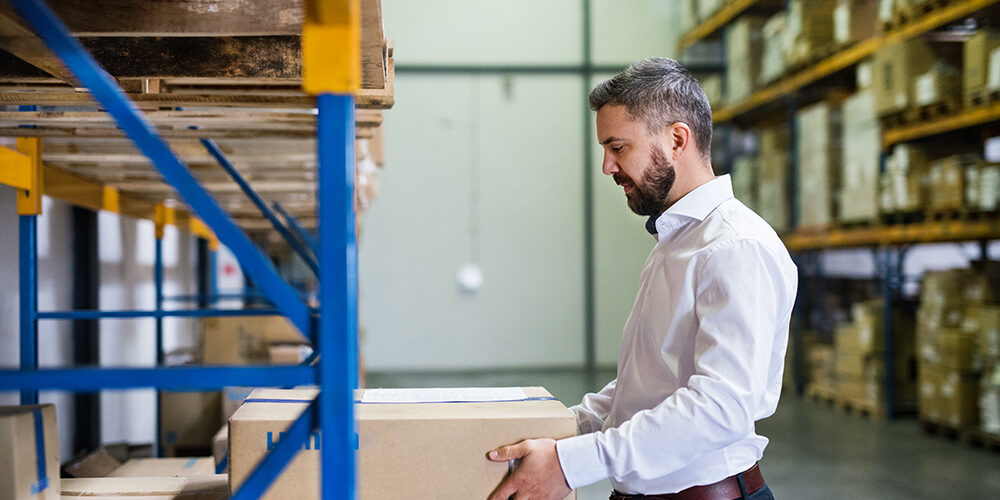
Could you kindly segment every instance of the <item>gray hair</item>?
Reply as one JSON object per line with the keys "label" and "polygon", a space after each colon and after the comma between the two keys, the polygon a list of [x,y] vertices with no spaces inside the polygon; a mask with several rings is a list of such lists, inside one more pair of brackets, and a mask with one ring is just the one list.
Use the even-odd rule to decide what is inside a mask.
{"label": "gray hair", "polygon": [[607,104],[623,105],[633,118],[642,120],[650,132],[656,132],[676,122],[683,122],[691,128],[699,152],[706,158],[710,158],[712,131],[712,113],[707,97],[700,85],[684,67],[675,60],[667,58],[648,58],[634,63],[620,73],[596,86],[589,95],[589,106],[595,112]]}

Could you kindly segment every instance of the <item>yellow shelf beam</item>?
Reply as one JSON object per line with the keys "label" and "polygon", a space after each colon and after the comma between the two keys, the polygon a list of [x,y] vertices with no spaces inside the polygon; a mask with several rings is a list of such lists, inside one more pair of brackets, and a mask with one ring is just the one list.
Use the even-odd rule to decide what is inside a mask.
{"label": "yellow shelf beam", "polygon": [[836,248],[899,245],[922,243],[951,242],[1000,239],[1000,217],[980,220],[957,220],[895,225],[869,228],[847,229],[835,229],[820,233],[797,233],[785,236],[783,240],[790,252]]}
{"label": "yellow shelf beam", "polygon": [[886,150],[892,145],[958,130],[1000,120],[1000,102],[988,107],[965,110],[959,113],[914,124],[891,128],[884,131],[883,136],[883,146]]}
{"label": "yellow shelf beam", "polygon": [[0,146],[0,184],[10,186],[22,190],[27,190],[31,188],[31,158],[27,155],[15,150]]}
{"label": "yellow shelf beam", "polygon": [[807,68],[786,77],[771,85],[752,94],[748,99],[735,105],[718,110],[713,113],[713,123],[729,122],[755,109],[792,93],[805,86],[852,66],[877,51],[881,46],[916,37],[934,29],[972,14],[998,2],[998,0],[965,0],[934,11],[919,19],[883,36],[870,38],[845,49]]}
{"label": "yellow shelf beam", "polygon": [[733,21],[736,17],[755,4],[759,0],[734,0],[728,2],[712,16],[695,27],[681,37],[678,42],[677,48],[678,52],[691,46],[695,43],[710,36],[723,27]]}

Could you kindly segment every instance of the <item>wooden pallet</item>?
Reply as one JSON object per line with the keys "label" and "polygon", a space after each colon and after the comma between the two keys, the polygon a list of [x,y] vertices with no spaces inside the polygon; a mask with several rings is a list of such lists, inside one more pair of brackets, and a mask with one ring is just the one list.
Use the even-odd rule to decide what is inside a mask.
{"label": "wooden pallet", "polygon": [[999,102],[1000,102],[1000,90],[991,90],[984,88],[969,92],[964,98],[965,108],[974,108],[989,107]]}
{"label": "wooden pallet", "polygon": [[991,451],[1000,453],[1000,434],[995,434],[976,429],[967,432],[963,437],[963,441],[975,447],[982,448]]}
{"label": "wooden pallet", "polygon": [[957,428],[949,424],[926,419],[922,419],[920,423],[922,431],[926,434],[936,436],[973,447],[980,448],[989,451],[1000,453],[1000,434],[987,433],[975,427]]}
{"label": "wooden pallet", "polygon": [[958,113],[960,109],[960,102],[957,98],[949,96],[935,102],[911,108],[906,110],[904,118],[906,124],[912,124],[935,119],[946,116]]}
{"label": "wooden pallet", "polygon": [[806,396],[819,403],[836,408],[840,411],[850,415],[855,415],[874,420],[882,420],[886,418],[887,414],[887,409],[885,404],[881,402],[876,402],[860,399],[843,397],[838,391],[832,387],[810,384],[805,391]]}

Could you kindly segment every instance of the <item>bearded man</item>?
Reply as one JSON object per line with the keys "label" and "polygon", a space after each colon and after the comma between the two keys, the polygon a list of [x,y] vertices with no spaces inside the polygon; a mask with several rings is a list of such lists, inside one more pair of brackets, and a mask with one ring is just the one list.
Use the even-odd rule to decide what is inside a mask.
{"label": "bearded man", "polygon": [[784,245],[769,225],[734,197],[729,175],[716,177],[711,164],[712,113],[704,91],[686,69],[672,59],[655,58],[640,61],[594,88],[588,101],[596,114],[597,139],[604,148],[603,171],[622,187],[631,210],[648,218],[646,228],[658,240],[643,268],[633,309],[624,326],[615,379],[571,409],[577,417],[579,436],[560,440],[534,439],[502,447],[487,454],[493,461],[521,460],[517,468],[494,492],[490,500],[562,499],[576,488],[610,477],[614,490],[610,499],[774,499],[757,465],[769,440],[755,433],[755,422],[774,414],[779,398],[790,317],[797,289],[797,271]]}

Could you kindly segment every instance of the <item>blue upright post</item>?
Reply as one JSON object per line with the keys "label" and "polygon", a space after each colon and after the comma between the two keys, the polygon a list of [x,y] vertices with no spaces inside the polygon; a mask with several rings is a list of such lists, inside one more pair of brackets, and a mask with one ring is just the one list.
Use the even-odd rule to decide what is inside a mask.
{"label": "blue upright post", "polygon": [[[37,215],[19,215],[19,264],[20,322],[19,326],[20,334],[20,371],[35,371],[38,367],[37,336],[37,240]],[[21,405],[38,404],[38,390],[21,390]]]}
{"label": "blue upright post", "polygon": [[[163,307],[163,273],[162,234],[163,228],[158,224],[156,230],[154,261],[155,311],[159,313]],[[163,334],[163,318],[160,314],[155,319],[155,338],[156,366],[160,367],[164,365]],[[160,392],[156,390],[155,415],[155,425],[156,433],[154,440],[156,444],[155,449],[158,457],[165,456],[160,439],[162,429],[160,401]]]}
{"label": "blue upright post", "polygon": [[354,500],[355,495],[355,461],[350,437],[354,435],[353,404],[353,389],[357,387],[357,259],[354,202],[354,98],[350,95],[321,94],[317,97],[318,113],[317,117],[320,241],[320,311],[318,345],[321,352],[319,410],[324,443],[322,451],[322,499]]}

